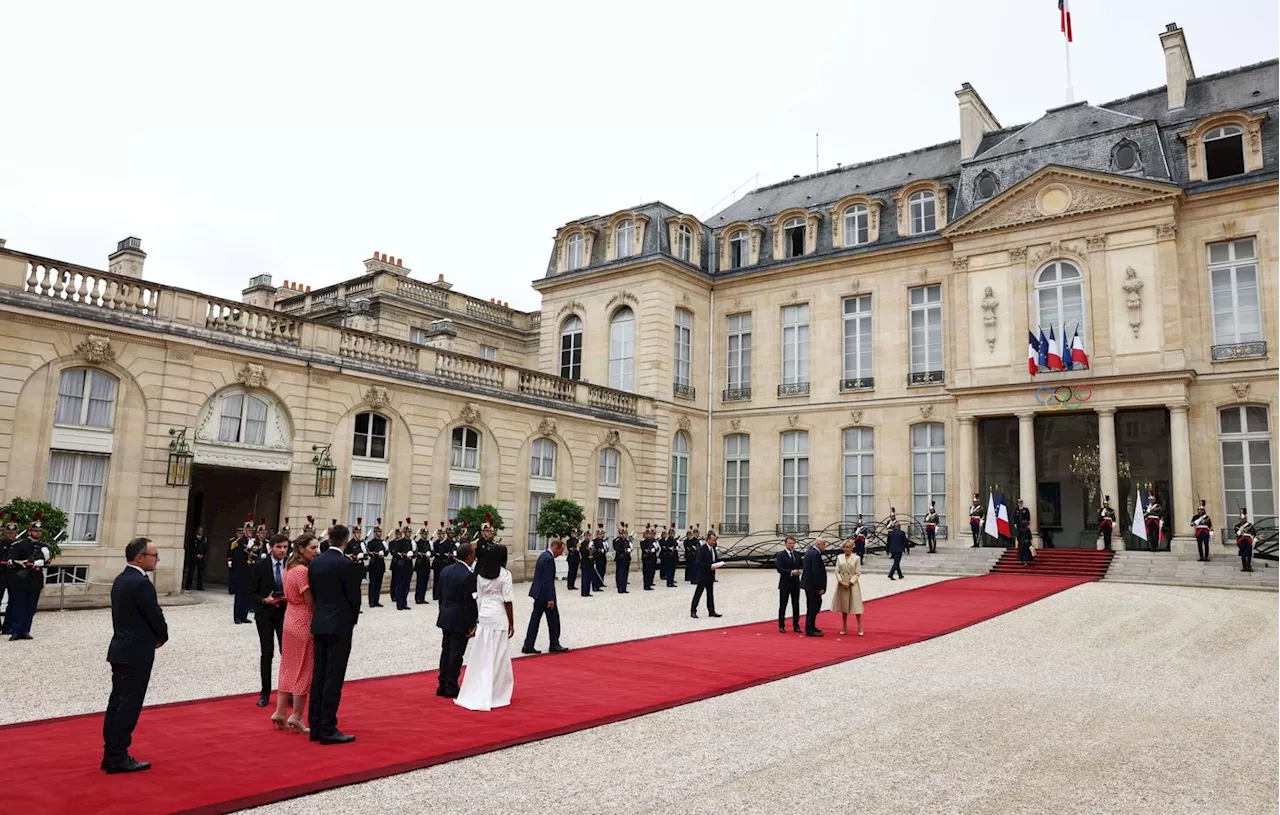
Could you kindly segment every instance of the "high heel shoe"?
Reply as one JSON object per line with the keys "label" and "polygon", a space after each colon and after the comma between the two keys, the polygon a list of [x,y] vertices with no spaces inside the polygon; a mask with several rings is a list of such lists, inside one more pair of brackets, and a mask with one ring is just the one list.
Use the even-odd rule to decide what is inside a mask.
{"label": "high heel shoe", "polygon": [[286,729],[287,729],[297,734],[306,735],[310,735],[310,730],[306,727],[302,721],[291,716],[285,721]]}
{"label": "high heel shoe", "polygon": [[275,729],[280,730],[287,729],[287,722],[286,718],[278,714],[271,714],[270,719]]}

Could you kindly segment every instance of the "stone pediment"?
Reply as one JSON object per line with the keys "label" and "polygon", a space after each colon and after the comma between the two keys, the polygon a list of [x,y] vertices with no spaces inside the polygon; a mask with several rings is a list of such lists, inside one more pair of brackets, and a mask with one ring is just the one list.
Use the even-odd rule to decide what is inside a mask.
{"label": "stone pediment", "polygon": [[944,236],[953,237],[1071,217],[1079,215],[1169,200],[1182,195],[1179,187],[1165,183],[1057,166],[1048,166],[1040,170],[954,222],[942,230]]}

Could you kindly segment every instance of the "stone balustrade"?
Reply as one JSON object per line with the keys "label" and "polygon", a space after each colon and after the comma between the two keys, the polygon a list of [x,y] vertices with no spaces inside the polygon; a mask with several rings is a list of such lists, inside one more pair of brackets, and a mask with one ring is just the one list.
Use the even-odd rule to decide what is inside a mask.
{"label": "stone balustrade", "polygon": [[298,346],[301,340],[300,319],[277,312],[250,307],[243,304],[212,298],[205,298],[204,325],[209,330]]}
{"label": "stone balustrade", "polygon": [[504,366],[498,363],[478,358],[436,350],[435,373],[442,377],[502,389],[504,380]]}
{"label": "stone balustrade", "polygon": [[514,326],[513,311],[507,307],[476,300],[468,299],[466,305],[466,310],[469,315],[493,323],[509,326]]}
{"label": "stone balustrade", "polygon": [[574,381],[533,371],[519,370],[518,388],[521,392],[558,400],[571,402],[575,400],[576,389]]}
{"label": "stone balustrade", "polygon": [[400,278],[397,282],[397,294],[442,308],[448,308],[448,291],[440,288],[407,278]]}
{"label": "stone balustrade", "polygon": [[159,307],[160,287],[137,280],[42,258],[30,258],[26,264],[27,272],[23,280],[23,290],[41,297],[55,298],[84,305],[91,308],[145,315],[154,315]]}

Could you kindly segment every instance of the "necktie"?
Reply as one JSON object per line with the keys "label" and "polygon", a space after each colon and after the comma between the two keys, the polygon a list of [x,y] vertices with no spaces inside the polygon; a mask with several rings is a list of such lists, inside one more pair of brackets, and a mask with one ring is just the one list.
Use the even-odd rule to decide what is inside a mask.
{"label": "necktie", "polygon": [[274,568],[274,579],[277,592],[282,590],[282,583],[281,566],[280,561],[275,561]]}

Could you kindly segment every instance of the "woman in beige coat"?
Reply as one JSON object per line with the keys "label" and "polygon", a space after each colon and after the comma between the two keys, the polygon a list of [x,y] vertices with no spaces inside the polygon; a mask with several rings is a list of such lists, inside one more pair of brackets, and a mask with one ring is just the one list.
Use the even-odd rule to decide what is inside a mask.
{"label": "woman in beige coat", "polygon": [[841,613],[842,619],[841,635],[847,634],[847,618],[850,613],[855,613],[859,636],[863,636],[862,616],[863,604],[860,588],[860,560],[853,552],[853,542],[845,539],[842,553],[836,557],[836,590],[830,611]]}

